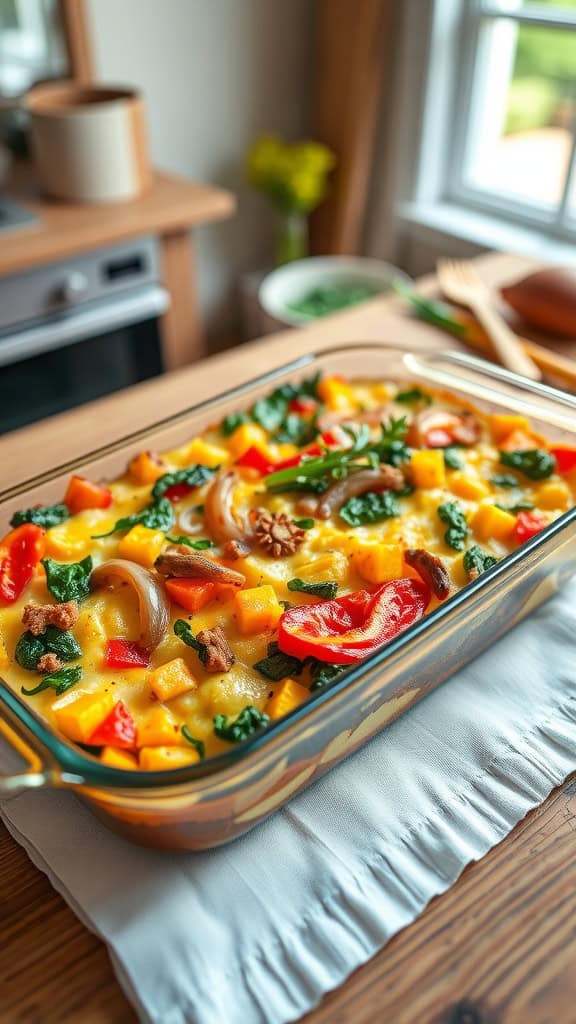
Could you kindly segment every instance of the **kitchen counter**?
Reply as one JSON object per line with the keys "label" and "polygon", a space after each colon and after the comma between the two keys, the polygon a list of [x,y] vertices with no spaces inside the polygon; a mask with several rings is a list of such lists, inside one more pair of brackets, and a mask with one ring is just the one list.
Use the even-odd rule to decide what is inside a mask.
{"label": "kitchen counter", "polygon": [[[469,866],[459,881],[377,955],[302,1020],[309,1024],[370,1024],[384,1020],[400,1024],[443,1022],[447,1024],[487,1024],[519,1022],[573,1024],[576,995],[574,914],[576,910],[576,777],[570,778],[479,863]],[[304,353],[337,343],[375,340],[422,350],[458,348],[458,344],[426,324],[408,318],[398,298],[382,298],[298,331],[282,332],[0,439],[0,460],[4,487],[180,409]],[[52,1024],[128,1024],[136,1020],[114,977],[104,946],[86,930],[0,825],[0,912],[3,953],[0,963],[0,1017],[3,1024],[34,1021]],[[488,282],[503,283],[531,270],[531,260],[492,254],[478,260],[478,269]],[[576,344],[564,345],[562,351],[576,358]]]}

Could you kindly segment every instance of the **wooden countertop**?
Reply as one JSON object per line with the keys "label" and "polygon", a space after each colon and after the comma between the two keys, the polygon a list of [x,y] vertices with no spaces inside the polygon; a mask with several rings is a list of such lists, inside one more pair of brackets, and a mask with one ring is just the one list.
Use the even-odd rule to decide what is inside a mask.
{"label": "wooden countertop", "polygon": [[[434,901],[417,920],[302,1020],[309,1024],[373,1024],[381,1020],[401,1024],[574,1024],[576,999],[576,935],[573,924],[576,907],[576,780],[575,776],[556,791],[478,864],[471,865],[452,889]],[[450,348],[450,341],[434,329],[406,317],[397,299],[381,299],[301,331],[283,332],[1,439],[0,458],[4,487],[73,455],[181,408],[305,352],[345,341],[379,340],[420,349]],[[136,1020],[115,979],[104,946],[86,930],[0,825],[0,913],[3,955],[0,959],[0,1018],[3,1024],[131,1024]],[[527,259],[493,254],[477,262],[484,279],[498,283],[516,277],[533,265]]]}
{"label": "wooden countertop", "polygon": [[33,174],[27,167],[18,166],[6,193],[9,197],[23,204],[40,217],[40,221],[4,235],[0,247],[0,277],[32,268],[40,264],[67,258],[82,252],[148,234],[166,234],[230,216],[235,210],[235,198],[230,192],[208,185],[196,184],[173,175],[155,172],[152,188],[142,197],[130,201],[84,204],[48,201],[39,194]]}

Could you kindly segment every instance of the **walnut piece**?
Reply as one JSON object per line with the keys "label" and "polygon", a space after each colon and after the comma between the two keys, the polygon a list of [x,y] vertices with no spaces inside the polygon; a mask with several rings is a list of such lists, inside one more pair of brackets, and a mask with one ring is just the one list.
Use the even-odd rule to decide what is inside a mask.
{"label": "walnut piece", "polygon": [[423,549],[409,549],[404,552],[404,559],[408,565],[414,568],[423,581],[428,585],[436,597],[440,600],[447,598],[450,592],[450,579],[447,569],[439,558]]}
{"label": "walnut piece", "polygon": [[49,652],[42,655],[39,660],[36,667],[39,672],[50,674],[57,671],[63,667],[63,663],[57,654]]}
{"label": "walnut piece", "polygon": [[59,604],[49,604],[41,606],[33,605],[25,605],[22,620],[23,624],[35,637],[44,633],[48,625],[53,625],[64,631],[71,629],[78,619],[79,609],[77,601],[74,600]]}
{"label": "walnut piece", "polygon": [[203,663],[208,672],[228,672],[231,668],[235,661],[235,657],[229,646],[225,633],[221,627],[217,626],[216,627],[202,630],[197,634],[197,640],[206,647],[206,654]]}
{"label": "walnut piece", "polygon": [[297,526],[295,522],[285,513],[272,514],[267,509],[259,508],[254,511],[253,515],[255,539],[266,552],[276,558],[292,554],[301,546],[305,537],[305,530]]}

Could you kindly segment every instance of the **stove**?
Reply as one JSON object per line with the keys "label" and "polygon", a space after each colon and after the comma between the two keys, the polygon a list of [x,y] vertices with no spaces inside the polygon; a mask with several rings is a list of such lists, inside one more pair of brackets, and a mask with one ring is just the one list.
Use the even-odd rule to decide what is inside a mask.
{"label": "stove", "polygon": [[40,218],[25,207],[7,198],[0,195],[0,233],[16,230],[39,222]]}

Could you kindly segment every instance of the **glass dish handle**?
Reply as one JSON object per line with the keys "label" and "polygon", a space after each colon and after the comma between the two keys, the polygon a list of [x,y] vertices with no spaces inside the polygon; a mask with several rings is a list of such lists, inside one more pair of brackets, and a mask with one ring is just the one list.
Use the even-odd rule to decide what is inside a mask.
{"label": "glass dish handle", "polygon": [[7,707],[3,706],[0,710],[0,736],[27,764],[26,770],[9,774],[0,774],[0,799],[13,796],[26,790],[74,784],[82,784],[84,780],[69,773],[64,773],[47,752],[40,753],[32,744],[26,734],[23,726]]}

